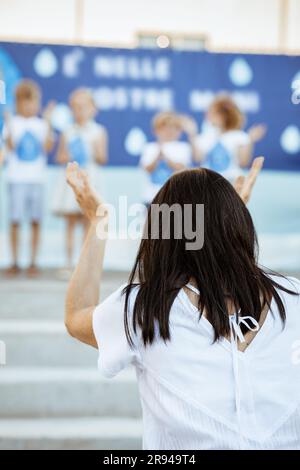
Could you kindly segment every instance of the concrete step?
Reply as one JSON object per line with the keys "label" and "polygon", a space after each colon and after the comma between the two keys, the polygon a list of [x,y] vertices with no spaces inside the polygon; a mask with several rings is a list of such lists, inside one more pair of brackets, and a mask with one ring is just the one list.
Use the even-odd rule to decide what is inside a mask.
{"label": "concrete step", "polygon": [[135,449],[140,449],[142,445],[142,423],[140,419],[110,418],[100,418],[89,417],[85,418],[74,418],[62,419],[58,418],[46,419],[0,419],[0,450],[52,450],[56,449],[61,450],[82,450],[93,449],[98,450]]}
{"label": "concrete step", "polygon": [[58,282],[39,280],[12,280],[1,279],[1,283],[0,294],[5,295],[5,303],[0,306],[0,319],[19,319],[23,320],[27,318],[45,319],[58,318],[63,319],[64,313],[64,301],[67,287],[67,283],[63,282]]}
{"label": "concrete step", "polygon": [[6,344],[6,362],[8,367],[30,367],[34,366],[57,367],[96,367],[98,352],[96,349],[82,343],[69,336],[62,321],[40,321],[28,319],[24,321],[14,320],[15,321],[5,320],[0,321],[0,339]]}
{"label": "concrete step", "polygon": [[113,379],[106,379],[101,377],[97,369],[57,368],[7,368],[0,370],[0,418],[14,418],[86,416],[141,417],[141,411],[136,379],[133,369],[124,371]]}
{"label": "concrete step", "polygon": [[[1,298],[5,298],[5,302],[0,305],[0,319],[19,319],[23,320],[27,318],[39,320],[63,319],[64,315],[64,310],[65,296],[68,283],[65,281],[61,281],[53,279],[55,273],[51,273],[52,279],[34,279],[18,278],[10,280],[0,275],[0,294]],[[126,282],[127,273],[123,273],[122,275],[109,273],[104,273],[104,278],[101,287],[101,300],[103,300],[121,285]]]}

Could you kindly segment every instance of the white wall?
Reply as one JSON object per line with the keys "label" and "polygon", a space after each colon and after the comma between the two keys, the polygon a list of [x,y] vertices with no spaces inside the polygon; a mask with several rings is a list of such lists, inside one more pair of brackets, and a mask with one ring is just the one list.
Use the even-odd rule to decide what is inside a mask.
{"label": "white wall", "polygon": [[37,39],[53,40],[58,39],[72,40],[74,37],[75,11],[75,0],[0,0],[0,37],[12,38]]}
{"label": "white wall", "polygon": [[288,27],[288,48],[298,48],[300,51],[300,0],[289,0],[289,4]]}
{"label": "white wall", "polygon": [[[208,35],[211,47],[215,49],[229,49],[278,50],[280,43],[280,24],[283,17],[283,5],[287,7],[287,25],[285,45],[289,50],[300,50],[300,36],[299,32],[300,16],[300,0],[105,0],[0,0],[0,38],[25,40],[72,41],[77,40],[100,43],[117,44],[125,47],[134,45],[135,33],[140,30],[203,33]],[[76,11],[83,11],[79,28],[76,19]]]}

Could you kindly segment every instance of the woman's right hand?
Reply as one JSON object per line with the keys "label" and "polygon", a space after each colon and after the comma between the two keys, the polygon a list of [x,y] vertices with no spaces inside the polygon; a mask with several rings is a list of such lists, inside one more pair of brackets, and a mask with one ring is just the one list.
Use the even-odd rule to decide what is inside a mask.
{"label": "woman's right hand", "polygon": [[92,187],[87,174],[84,170],[83,171],[75,161],[67,165],[66,176],[67,181],[73,190],[77,201],[84,215],[91,223],[95,222],[99,222],[108,218],[108,211],[104,203],[100,197]]}

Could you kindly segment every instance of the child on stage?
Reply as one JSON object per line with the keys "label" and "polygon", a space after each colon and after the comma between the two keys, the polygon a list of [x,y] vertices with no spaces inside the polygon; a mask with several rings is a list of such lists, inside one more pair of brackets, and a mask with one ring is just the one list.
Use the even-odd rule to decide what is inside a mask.
{"label": "child on stage", "polygon": [[[75,161],[88,172],[91,179],[95,179],[96,166],[105,164],[107,160],[107,150],[108,140],[107,133],[104,127],[99,124],[94,120],[97,110],[91,93],[88,89],[82,88],[77,88],[70,96],[69,101],[73,116],[74,121],[62,134],[60,140],[56,159],[57,163],[64,165],[71,161]],[[65,217],[66,223],[66,247],[67,261],[66,276],[73,267],[74,236],[75,228],[78,223],[83,225],[85,233],[87,226],[87,221],[84,217],[72,191],[65,181],[63,174],[61,181],[56,193],[56,197],[54,201],[53,208],[54,214]]]}
{"label": "child on stage", "polygon": [[229,96],[223,94],[216,97],[211,104],[208,109],[206,117],[206,129],[194,141],[197,148],[197,155],[196,160],[201,163],[206,167],[220,173],[226,178],[231,181],[241,174],[243,168],[248,166],[252,158],[254,145],[265,136],[266,128],[264,125],[257,125],[250,128],[247,132],[242,130],[244,123],[244,116],[236,104]]}
{"label": "child on stage", "polygon": [[140,165],[148,174],[148,183],[144,193],[144,201],[147,206],[152,200],[161,187],[174,172],[188,167],[192,161],[192,149],[189,143],[179,141],[183,130],[182,117],[173,112],[163,112],[156,115],[153,120],[152,126],[156,141],[148,143],[145,146],[140,161]]}
{"label": "child on stage", "polygon": [[38,274],[36,259],[40,236],[40,225],[43,214],[43,197],[45,177],[45,171],[47,162],[46,153],[50,151],[53,145],[53,135],[50,124],[50,120],[53,104],[49,104],[44,113],[43,118],[39,116],[41,101],[41,93],[37,84],[30,80],[22,80],[16,88],[15,97],[16,114],[12,116],[7,114],[3,132],[5,144],[5,151],[4,158],[7,165],[6,173],[8,185],[8,192],[10,224],[10,238],[13,262],[6,272],[10,275],[15,275],[19,273],[19,235],[21,222],[28,216],[31,223],[31,261],[27,271],[27,275],[34,276]]}

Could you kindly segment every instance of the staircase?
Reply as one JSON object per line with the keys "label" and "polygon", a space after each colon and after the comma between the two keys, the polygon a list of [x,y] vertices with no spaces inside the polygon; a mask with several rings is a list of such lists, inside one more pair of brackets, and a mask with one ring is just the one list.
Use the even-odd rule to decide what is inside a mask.
{"label": "staircase", "polygon": [[[53,275],[36,280],[19,279],[11,280],[0,279],[0,340],[4,341],[6,346],[6,366],[0,366],[0,449],[137,449],[141,448],[142,423],[140,406],[136,381],[133,370],[126,370],[113,379],[103,379],[97,371],[97,351],[69,337],[65,330],[63,322],[63,311],[66,283],[53,279]],[[124,275],[107,273],[103,284],[102,299],[124,282]]]}

